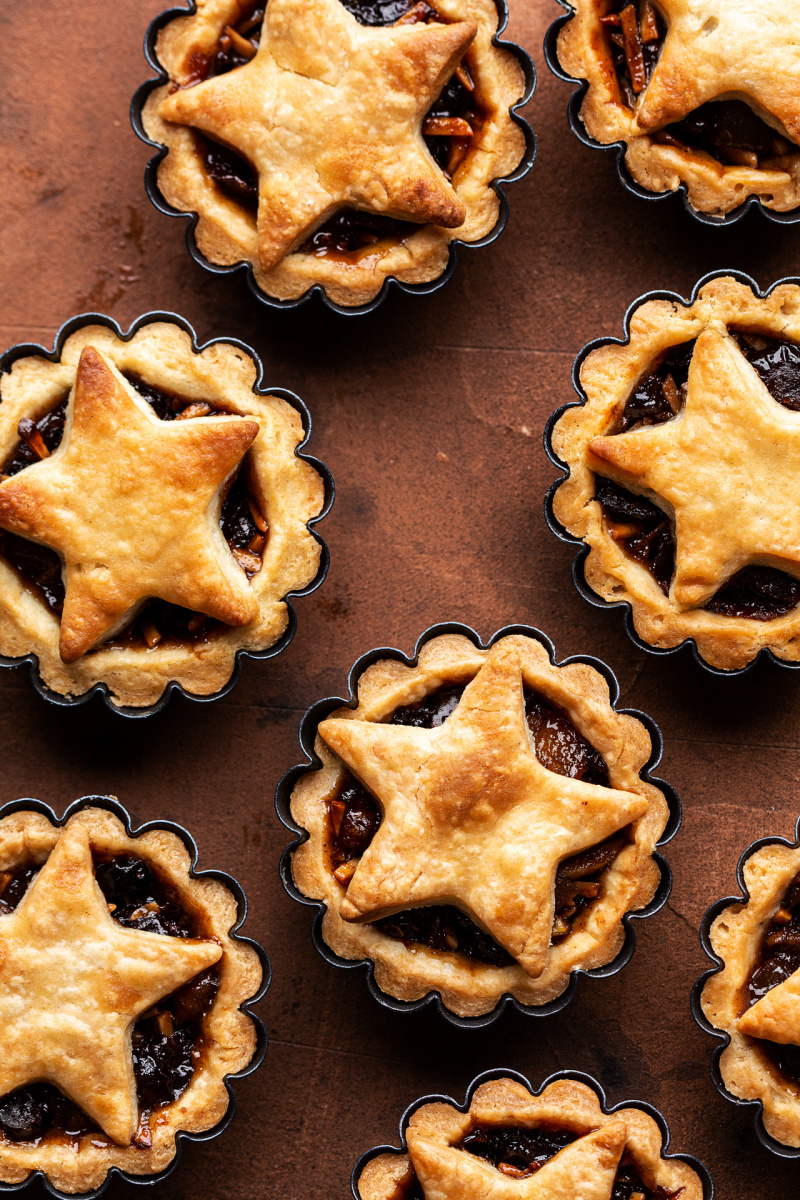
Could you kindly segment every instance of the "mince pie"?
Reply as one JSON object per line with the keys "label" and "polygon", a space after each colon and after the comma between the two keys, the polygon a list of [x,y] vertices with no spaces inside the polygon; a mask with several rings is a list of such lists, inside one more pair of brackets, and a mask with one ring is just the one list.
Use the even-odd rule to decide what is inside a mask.
{"label": "mince pie", "polygon": [[250,264],[258,290],[276,300],[295,300],[319,284],[332,302],[351,308],[373,300],[389,277],[408,283],[432,282],[447,269],[451,241],[480,242],[497,226],[502,207],[493,182],[516,171],[526,153],[526,134],[510,110],[526,96],[527,86],[519,52],[495,41],[500,17],[492,0],[251,0],[219,0],[169,22],[160,32],[154,51],[169,80],[148,94],[141,120],[148,137],[168,150],[158,168],[158,189],[173,209],[199,214],[194,239],[205,260],[217,265]]}
{"label": "mince pie", "polygon": [[632,314],[628,342],[601,344],[582,361],[579,380],[587,401],[565,409],[552,430],[551,447],[570,473],[554,494],[553,513],[564,530],[590,547],[584,570],[587,585],[607,602],[629,602],[637,635],[651,646],[668,650],[691,638],[703,659],[717,669],[742,669],[765,647],[789,662],[800,658],[800,542],[797,537],[800,489],[800,286],[782,284],[763,299],[738,280],[721,276],[705,284],[690,304],[660,298],[642,303]]}
{"label": "mince pie", "polygon": [[574,15],[562,28],[556,51],[561,66],[570,76],[589,82],[579,115],[591,139],[605,145],[624,143],[626,168],[638,186],[655,193],[685,189],[690,206],[700,213],[723,217],[752,196],[777,213],[800,207],[800,94],[795,83],[800,66],[800,11],[793,2],[776,8],[774,0],[568,0]]}
{"label": "mince pie", "polygon": [[68,337],[56,361],[44,354],[19,356],[0,378],[0,654],[12,659],[35,654],[42,683],[59,696],[78,696],[102,682],[116,706],[152,706],[173,680],[197,696],[215,694],[230,680],[238,651],[263,651],[276,643],[290,622],[284,595],[311,583],[319,569],[321,546],[305,526],[324,506],[321,476],[294,452],[306,434],[299,413],[280,396],[255,394],[256,363],[239,347],[219,342],[195,353],[189,334],[175,324],[152,320],[126,340],[105,325],[83,325]]}
{"label": "mince pie", "polygon": [[724,966],[709,978],[702,989],[700,1004],[707,1021],[731,1040],[720,1056],[719,1069],[725,1089],[741,1100],[759,1100],[763,1106],[763,1123],[768,1135],[787,1146],[800,1147],[800,848],[779,842],[761,844],[753,853],[746,854],[740,869],[747,895],[719,912],[709,931],[709,944]]}
{"label": "mince pie", "polygon": [[636,1106],[605,1113],[594,1090],[576,1079],[560,1078],[535,1095],[519,1081],[509,1078],[497,1078],[478,1086],[466,1111],[444,1102],[427,1103],[415,1109],[403,1131],[408,1152],[383,1152],[368,1160],[355,1183],[359,1200],[542,1200],[680,1200],[703,1200],[704,1188],[700,1175],[683,1159],[663,1156],[663,1133],[654,1119]]}
{"label": "mince pie", "polygon": [[118,817],[103,807],[87,807],[58,827],[40,812],[24,809],[0,819],[0,1181],[16,1185],[40,1170],[54,1187],[68,1193],[90,1192],[101,1185],[111,1167],[141,1178],[164,1171],[175,1158],[177,1132],[204,1133],[220,1123],[230,1104],[225,1077],[248,1067],[258,1048],[254,1021],[240,1006],[259,991],[263,970],[255,947],[230,935],[239,911],[234,895],[221,881],[192,877],[190,857],[182,840],[172,831],[154,828],[137,837],[129,836]]}
{"label": "mince pie", "polygon": [[489,1013],[507,992],[523,1004],[542,1006],[566,990],[572,972],[611,963],[625,944],[624,915],[651,903],[661,875],[652,853],[670,817],[665,794],[640,774],[651,756],[651,739],[642,723],[611,708],[607,680],[586,663],[554,667],[542,642],[519,633],[503,637],[487,651],[455,632],[427,641],[414,667],[392,659],[375,662],[359,677],[357,707],[340,709],[319,724],[315,748],[322,768],[302,774],[291,796],[291,815],[309,836],[293,853],[291,871],[299,892],[326,905],[321,936],[342,959],[373,960],[376,985],[391,996],[409,1002],[438,991],[446,1008],[464,1018]]}

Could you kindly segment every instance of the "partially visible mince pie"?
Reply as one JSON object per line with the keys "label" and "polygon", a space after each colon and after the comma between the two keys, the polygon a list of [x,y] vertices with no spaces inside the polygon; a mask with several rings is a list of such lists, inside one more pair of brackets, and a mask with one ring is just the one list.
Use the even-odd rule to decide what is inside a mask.
{"label": "partially visible mince pie", "polygon": [[258,288],[272,299],[293,300],[320,284],[332,302],[354,307],[373,299],[389,276],[410,284],[435,280],[447,267],[451,241],[480,242],[498,223],[501,202],[491,183],[516,171],[526,152],[525,133],[509,111],[527,91],[519,56],[494,41],[500,19],[494,0],[249,0],[199,1],[196,12],[171,20],[159,33],[155,52],[170,81],[150,93],[141,116],[148,136],[168,149],[158,169],[158,187],[173,209],[199,214],[195,237],[200,252],[214,265],[250,263]]}
{"label": "partially visible mince pie", "polygon": [[0,378],[0,654],[12,659],[35,654],[42,682],[55,694],[78,697],[102,681],[116,706],[151,706],[173,680],[198,696],[216,693],[230,680],[238,650],[264,651],[275,643],[289,624],[285,595],[312,582],[319,569],[321,547],[306,526],[322,510],[325,489],[318,473],[295,453],[305,434],[300,413],[280,396],[256,394],[257,365],[242,348],[219,342],[195,353],[189,335],[175,324],[153,320],[125,341],[109,327],[86,324],[67,338],[57,362],[34,354],[18,358]]}
{"label": "partially visible mince pie", "polygon": [[407,1152],[384,1152],[368,1160],[356,1183],[359,1200],[550,1200],[682,1200],[703,1200],[704,1190],[701,1176],[683,1159],[663,1156],[662,1132],[655,1120],[636,1106],[605,1113],[593,1088],[571,1078],[556,1079],[535,1096],[520,1081],[499,1077],[479,1085],[466,1112],[444,1101],[424,1104],[412,1114],[404,1131]]}
{"label": "partially visible mince pie", "polygon": [[725,907],[712,923],[709,938],[714,953],[722,960],[723,968],[709,977],[701,993],[701,1007],[708,1022],[731,1038],[719,1061],[723,1085],[733,1095],[744,1100],[760,1100],[763,1106],[763,1125],[770,1136],[787,1146],[800,1147],[800,848],[777,842],[763,845],[744,858],[742,875],[747,892],[745,899]]}
{"label": "partially visible mince pie", "polygon": [[655,193],[686,189],[689,204],[698,212],[723,217],[753,196],[778,213],[800,207],[800,95],[795,83],[800,66],[800,13],[794,3],[782,4],[777,22],[774,0],[568,0],[575,15],[562,27],[556,53],[565,73],[589,82],[579,115],[590,137],[601,144],[625,143],[625,163],[635,183]]}
{"label": "partially visible mince pie", "polygon": [[601,344],[583,360],[579,378],[586,402],[566,408],[550,435],[552,449],[570,473],[554,494],[553,513],[564,530],[590,547],[585,563],[585,581],[604,601],[630,603],[637,635],[655,648],[670,649],[691,638],[705,661],[718,669],[740,669],[766,647],[788,662],[800,660],[800,364],[800,286],[782,284],[763,299],[733,277],[717,277],[703,286],[692,304],[657,298],[641,304],[632,315],[628,342]]}
{"label": "partially visible mince pie", "polygon": [[545,1005],[566,990],[571,972],[610,963],[624,946],[624,914],[645,907],[654,897],[661,874],[652,854],[670,815],[664,793],[640,775],[651,754],[651,738],[640,722],[611,708],[607,681],[588,664],[553,666],[543,645],[533,637],[509,634],[486,651],[458,633],[429,639],[413,667],[393,659],[375,662],[358,679],[358,707],[341,709],[320,723],[315,748],[323,765],[301,776],[292,795],[291,814],[309,836],[292,854],[292,875],[299,891],[326,905],[321,934],[332,951],[345,959],[372,959],[377,986],[395,998],[413,1001],[437,990],[447,1008],[462,1017],[489,1013],[507,992],[526,1005]]}
{"label": "partially visible mince pie", "polygon": [[99,807],[87,807],[57,828],[42,813],[24,809],[0,819],[0,1182],[18,1184],[38,1170],[63,1193],[85,1193],[100,1187],[112,1166],[137,1177],[153,1175],[167,1168],[176,1155],[176,1133],[209,1131],[223,1119],[230,1102],[224,1077],[248,1067],[258,1046],[254,1021],[240,1006],[259,991],[263,971],[255,948],[229,934],[237,919],[237,900],[220,880],[192,878],[187,847],[174,832],[154,828],[137,837],[129,836],[117,815]]}

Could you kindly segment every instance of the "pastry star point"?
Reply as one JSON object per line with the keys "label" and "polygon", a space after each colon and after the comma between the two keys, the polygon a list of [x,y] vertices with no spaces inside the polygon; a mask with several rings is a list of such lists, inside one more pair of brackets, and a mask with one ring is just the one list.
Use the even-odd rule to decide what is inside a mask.
{"label": "pastry star point", "polygon": [[744,1034],[782,1044],[793,1044],[800,1045],[800,969],[763,996],[738,1019],[738,1028]]}
{"label": "pastry star point", "polygon": [[257,602],[245,576],[225,543],[212,510],[220,488],[238,465],[259,431],[258,420],[223,416],[167,423],[158,419],[99,350],[88,344],[81,353],[64,438],[55,453],[0,482],[0,527],[54,548],[62,558],[65,590],[59,645],[62,661],[72,663],[130,619],[138,606],[152,596],[212,616],[230,625],[245,625],[257,615]]}
{"label": "pastry star point", "polygon": [[[776,8],[773,0],[658,0],[669,28],[659,61],[634,113],[641,130],[650,134],[680,120],[708,101],[732,94],[748,98],[779,121],[793,140],[800,141],[800,114],[794,82],[797,69],[796,48],[800,35],[800,12],[793,3]],[[780,37],[775,26],[780,22]]]}
{"label": "pastry star point", "polygon": [[395,218],[456,228],[465,220],[465,205],[428,153],[420,134],[421,121],[475,36],[476,24],[467,21],[372,28],[362,26],[335,0],[271,0],[266,11],[258,52],[249,63],[164,97],[159,110],[164,120],[192,126],[231,146],[253,165],[259,177],[258,250],[262,270],[270,271],[330,216],[343,207],[361,208]]}
{"label": "pastry star point", "polygon": [[611,1200],[617,1169],[627,1141],[627,1128],[621,1120],[612,1120],[567,1145],[533,1174],[523,1179],[508,1178],[479,1157],[408,1129],[407,1139],[413,1164],[426,1196],[436,1196],[438,1200],[468,1200],[480,1196],[482,1200],[575,1200],[579,1180],[581,1200]]}
{"label": "pastry star point", "polygon": [[525,717],[522,674],[518,658],[510,647],[499,642],[465,690],[457,708],[441,727],[429,730],[335,717],[319,723],[320,736],[376,797],[383,810],[383,820],[354,873],[339,909],[343,919],[369,920],[410,907],[441,903],[458,903],[535,978],[545,969],[551,933],[555,874],[559,861],[602,841],[644,814],[649,804],[641,795],[584,783],[549,771],[535,758]]}
{"label": "pastry star point", "polygon": [[670,515],[674,514],[676,549],[671,599],[682,610],[701,606],[736,572],[751,563],[762,563],[800,576],[800,537],[797,518],[800,511],[800,418],[777,402],[731,338],[709,328],[698,337],[690,365],[685,407],[677,417],[662,424],[593,439],[588,447],[601,472],[652,495]]}
{"label": "pastry star point", "polygon": [[88,833],[80,823],[70,822],[17,909],[0,921],[0,1096],[40,1079],[52,1083],[77,1104],[119,1145],[131,1144],[138,1122],[136,1086],[128,1033],[138,1016],[221,958],[221,946],[212,942],[177,938],[126,929],[113,921],[95,879]]}

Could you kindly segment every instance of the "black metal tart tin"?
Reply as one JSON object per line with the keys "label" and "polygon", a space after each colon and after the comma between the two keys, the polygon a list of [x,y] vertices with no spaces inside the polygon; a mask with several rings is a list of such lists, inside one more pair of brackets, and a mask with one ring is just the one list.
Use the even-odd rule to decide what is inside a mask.
{"label": "black metal tart tin", "polygon": [[596,1094],[604,1114],[610,1115],[624,1108],[637,1108],[656,1121],[662,1136],[661,1158],[679,1160],[690,1166],[700,1177],[703,1189],[703,1200],[714,1200],[714,1187],[712,1179],[704,1163],[690,1154],[667,1154],[670,1138],[670,1132],[666,1120],[660,1111],[643,1101],[622,1101],[608,1108],[605,1094],[600,1084],[592,1077],[580,1071],[563,1070],[548,1076],[536,1090],[519,1071],[494,1068],[480,1074],[469,1084],[464,1102],[460,1104],[447,1095],[435,1094],[421,1097],[413,1102],[402,1115],[399,1126],[400,1146],[384,1145],[375,1146],[360,1157],[351,1174],[351,1188],[353,1200],[361,1200],[358,1184],[362,1172],[371,1160],[384,1153],[407,1153],[406,1132],[411,1118],[418,1109],[429,1103],[446,1103],[462,1112],[467,1111],[477,1090],[482,1084],[498,1079],[510,1079],[520,1084],[537,1097],[551,1084],[559,1080],[572,1080],[591,1088]]}
{"label": "black metal tart tin", "polygon": [[529,124],[519,113],[534,94],[536,75],[532,59],[522,47],[500,37],[508,22],[508,0],[495,0],[500,19],[491,43],[514,55],[518,60],[524,75],[525,87],[522,97],[509,110],[513,119],[523,132],[525,139],[525,151],[519,166],[509,175],[493,181],[491,187],[499,197],[500,211],[496,225],[484,238],[469,243],[455,239],[450,243],[448,263],[441,275],[428,283],[408,284],[388,276],[374,300],[358,306],[339,305],[330,300],[321,284],[316,284],[295,300],[281,300],[270,296],[257,285],[251,264],[245,261],[225,266],[213,263],[198,249],[195,234],[199,214],[174,209],[165,199],[159,189],[157,177],[159,165],[167,153],[166,147],[150,138],[144,128],[142,117],[143,108],[151,91],[169,81],[169,77],[157,58],[155,49],[158,34],[173,19],[193,14],[197,11],[196,0],[190,0],[189,6],[168,8],[152,21],[145,36],[144,55],[157,76],[148,80],[138,88],[131,102],[131,121],[135,132],[142,141],[158,150],[145,169],[145,190],[150,200],[158,210],[168,216],[187,219],[186,242],[191,257],[204,269],[219,276],[243,273],[252,296],[266,306],[279,309],[294,309],[317,294],[325,307],[333,312],[348,316],[361,315],[373,311],[383,303],[392,287],[410,295],[421,295],[436,292],[446,284],[455,270],[459,248],[478,249],[489,245],[500,236],[508,220],[508,202],[503,186],[521,180],[530,169],[536,156],[536,138]]}
{"label": "black metal tart tin", "polygon": [[728,1033],[713,1026],[703,1013],[700,1001],[703,989],[707,981],[722,970],[725,964],[712,948],[710,938],[711,925],[722,911],[731,905],[748,904],[750,897],[744,878],[744,867],[753,854],[766,846],[779,845],[796,850],[800,844],[800,821],[799,817],[794,841],[776,836],[766,836],[753,842],[742,854],[737,865],[737,879],[740,889],[740,895],[726,897],[715,902],[706,912],[701,922],[700,933],[701,944],[708,958],[715,964],[698,979],[692,991],[691,1008],[695,1020],[701,1029],[712,1037],[719,1043],[712,1052],[710,1064],[710,1076],[715,1087],[724,1098],[741,1109],[752,1111],[756,1136],[764,1148],[779,1157],[789,1159],[800,1159],[800,1147],[787,1146],[772,1137],[766,1130],[763,1119],[763,1104],[761,1100],[743,1100],[727,1090],[722,1078],[720,1063],[722,1054],[731,1041]]}
{"label": "black metal tart tin", "polygon": [[0,356],[0,376],[8,372],[18,359],[29,356],[42,357],[51,362],[59,362],[66,340],[81,327],[98,324],[108,327],[123,341],[129,341],[143,326],[159,320],[176,325],[189,335],[193,351],[197,354],[213,344],[223,343],[239,347],[255,362],[258,376],[252,390],[259,395],[278,395],[297,411],[302,418],[305,435],[294,454],[313,467],[321,476],[324,486],[324,503],[320,514],[309,521],[306,526],[322,549],[320,566],[316,576],[305,588],[290,592],[285,597],[289,618],[286,630],[274,644],[262,651],[237,650],[233,672],[224,687],[210,695],[194,695],[177,682],[169,683],[156,703],[147,707],[118,706],[113,703],[108,686],[101,681],[79,696],[64,696],[48,688],[39,676],[37,656],[33,652],[17,658],[0,655],[0,667],[17,667],[29,662],[31,681],[38,694],[54,705],[70,709],[84,704],[100,694],[109,710],[124,717],[139,718],[151,716],[162,711],[174,691],[190,700],[201,703],[213,702],[228,694],[239,682],[242,658],[261,660],[272,659],[288,647],[296,632],[297,618],[291,600],[308,595],[317,589],[325,579],[329,564],[329,549],[314,527],[329,513],[335,493],[333,480],[328,468],[317,459],[303,451],[311,435],[312,421],[307,407],[298,396],[284,388],[264,386],[264,366],[258,354],[241,340],[233,337],[219,337],[200,344],[191,324],[178,314],[164,311],[151,311],[137,318],[125,333],[113,318],[99,313],[84,313],[70,319],[57,331],[52,351],[34,342],[14,345]]}
{"label": "black metal tart tin", "polygon": [[308,833],[293,820],[290,809],[291,795],[299,778],[323,765],[313,749],[318,726],[332,711],[345,707],[356,708],[358,680],[368,667],[381,659],[393,659],[412,667],[417,665],[420,652],[427,642],[444,634],[459,634],[468,638],[480,649],[488,648],[504,637],[516,634],[535,639],[544,647],[552,664],[559,667],[582,662],[598,671],[608,683],[611,704],[615,711],[634,717],[645,726],[652,740],[652,755],[640,774],[641,778],[659,788],[667,800],[670,816],[658,846],[663,846],[675,836],[681,824],[681,806],[676,792],[671,786],[652,774],[663,754],[663,739],[659,728],[651,718],[638,710],[617,708],[619,685],[615,675],[606,664],[591,656],[576,655],[557,663],[554,645],[547,636],[536,628],[523,625],[510,625],[500,629],[484,643],[473,629],[460,623],[441,623],[424,630],[410,656],[395,648],[375,648],[359,658],[348,673],[348,697],[329,697],[316,702],[302,717],[298,736],[306,760],[290,769],[281,779],[276,790],[276,811],[282,823],[295,835],[281,856],[280,873],[285,890],[293,899],[316,910],[312,928],[312,941],[319,954],[330,964],[340,968],[365,970],[368,989],[375,1000],[385,1008],[402,1013],[415,1012],[434,1003],[439,1014],[450,1023],[461,1028],[478,1028],[493,1023],[508,1006],[532,1017],[547,1017],[563,1010],[575,996],[580,975],[592,978],[607,978],[616,974],[628,963],[635,949],[636,937],[631,922],[654,915],[665,905],[671,891],[672,879],[669,865],[659,853],[653,855],[661,874],[660,882],[652,901],[643,910],[627,913],[622,920],[625,931],[623,946],[615,959],[606,965],[591,969],[573,971],[565,991],[554,1000],[541,1006],[524,1005],[506,993],[490,1012],[474,1017],[461,1017],[446,1008],[438,991],[434,990],[414,1002],[399,1000],[384,992],[376,984],[372,959],[347,960],[334,953],[324,940],[321,929],[326,903],[306,897],[294,884],[292,873],[292,856],[297,847],[308,839]]}
{"label": "black metal tart tin", "polygon": [[644,188],[632,178],[624,161],[627,148],[626,142],[602,143],[590,137],[580,117],[580,111],[589,86],[588,81],[566,74],[558,59],[557,44],[560,31],[574,17],[574,8],[565,0],[556,0],[567,11],[550,24],[544,40],[544,54],[548,67],[557,78],[577,85],[568,104],[568,123],[574,135],[587,147],[616,153],[616,172],[623,187],[634,196],[650,202],[666,200],[680,194],[684,208],[691,217],[708,226],[725,227],[735,224],[754,208],[772,222],[788,225],[800,222],[800,208],[782,213],[766,207],[758,196],[750,196],[736,209],[725,215],[716,215],[695,210],[688,200],[687,186],[682,183],[676,191],[654,192]]}
{"label": "black metal tart tin", "polygon": [[786,284],[800,286],[800,277],[784,277],[765,290],[760,289],[756,281],[742,271],[722,269],[708,273],[697,282],[688,300],[671,291],[659,290],[644,293],[629,306],[623,318],[624,338],[602,337],[589,342],[577,355],[572,367],[572,385],[579,399],[569,401],[557,409],[547,421],[543,436],[544,448],[551,462],[564,473],[552,483],[545,495],[544,515],[547,525],[560,541],[578,547],[572,565],[572,578],[577,591],[592,606],[606,610],[625,609],[625,627],[630,640],[646,654],[656,657],[674,655],[689,647],[694,661],[705,671],[716,676],[726,678],[741,676],[753,670],[762,659],[788,670],[798,669],[800,663],[783,660],[767,647],[762,648],[748,664],[738,669],[727,670],[712,666],[700,655],[694,639],[688,638],[677,646],[665,648],[654,647],[640,638],[633,625],[632,606],[628,600],[606,601],[585,582],[584,566],[591,549],[583,540],[570,534],[560,523],[552,510],[556,492],[569,476],[569,467],[558,456],[552,446],[552,436],[556,424],[567,410],[585,405],[588,399],[580,381],[580,373],[584,362],[595,349],[609,345],[627,345],[630,341],[630,322],[636,311],[647,301],[667,300],[683,307],[694,304],[701,288],[714,279],[728,276],[750,287],[758,298],[764,299],[778,287]]}
{"label": "black metal tart tin", "polygon": [[20,811],[31,811],[41,814],[57,827],[63,827],[74,814],[86,808],[101,808],[110,812],[121,821],[128,836],[137,837],[152,830],[164,830],[174,834],[185,844],[191,859],[189,874],[192,879],[214,879],[223,884],[235,897],[237,904],[237,920],[228,933],[231,939],[250,946],[257,953],[263,972],[262,982],[256,994],[240,1006],[253,1023],[256,1033],[256,1048],[250,1063],[242,1071],[224,1077],[229,1099],[228,1107],[220,1123],[204,1132],[176,1131],[176,1155],[165,1169],[151,1176],[133,1175],[113,1165],[102,1184],[91,1192],[67,1193],[55,1188],[42,1170],[35,1171],[17,1185],[0,1182],[0,1194],[18,1192],[38,1181],[55,1200],[95,1200],[105,1192],[111,1182],[118,1178],[128,1183],[140,1185],[159,1184],[176,1169],[181,1159],[184,1142],[200,1142],[213,1140],[225,1131],[235,1114],[236,1100],[233,1083],[250,1075],[260,1066],[265,1056],[268,1040],[265,1028],[259,1017],[253,1013],[252,1006],[263,998],[271,982],[271,969],[268,957],[261,945],[238,932],[247,918],[248,908],[246,896],[239,882],[226,873],[218,870],[197,870],[198,848],[191,834],[181,826],[169,820],[152,821],[136,826],[127,810],[114,797],[89,795],[78,799],[69,805],[60,819],[49,805],[35,799],[23,798],[0,805],[0,819]]}

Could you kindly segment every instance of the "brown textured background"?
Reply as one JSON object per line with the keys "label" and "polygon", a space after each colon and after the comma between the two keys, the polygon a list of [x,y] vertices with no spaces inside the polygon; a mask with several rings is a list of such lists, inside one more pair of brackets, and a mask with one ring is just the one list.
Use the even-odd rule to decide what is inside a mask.
{"label": "brown textured background", "polygon": [[[722,1200],[783,1200],[796,1196],[800,1164],[775,1161],[755,1141],[750,1120],[717,1095],[706,1071],[712,1042],[692,1023],[688,992],[706,963],[696,933],[707,904],[733,890],[736,859],[752,839],[765,834],[791,835],[798,812],[800,676],[763,664],[745,679],[714,680],[683,654],[654,661],[628,643],[621,616],[592,609],[574,592],[569,573],[572,550],[553,539],[542,519],[542,497],[554,473],[541,448],[541,432],[548,414],[571,397],[570,368],[575,353],[592,337],[620,333],[623,311],[637,295],[656,286],[686,293],[706,270],[731,266],[749,271],[764,285],[800,269],[800,233],[751,216],[728,232],[699,227],[676,202],[643,203],[620,190],[610,156],[579,145],[565,123],[570,86],[552,79],[540,52],[545,29],[560,11],[552,0],[513,0],[509,33],[532,53],[540,76],[529,114],[539,138],[539,158],[526,180],[510,188],[511,216],[506,233],[489,249],[465,252],[450,284],[435,297],[392,296],[379,312],[365,318],[336,318],[315,302],[291,313],[259,309],[240,280],[215,280],[188,259],[181,222],[157,214],[143,193],[142,173],[149,154],[128,125],[128,100],[147,73],[140,45],[163,0],[1,0],[0,13],[0,344],[51,339],[60,324],[75,313],[98,308],[125,325],[147,309],[174,309],[193,322],[201,339],[228,333],[251,343],[265,359],[269,381],[298,391],[315,420],[310,449],[332,468],[339,497],[321,531],[330,545],[332,568],[322,590],[297,604],[299,634],[275,663],[245,663],[242,680],[228,699],[205,707],[175,697],[161,716],[137,723],[111,716],[100,702],[64,713],[33,693],[25,669],[0,672],[0,801],[33,794],[61,809],[81,794],[115,792],[138,820],[166,817],[185,823],[200,843],[200,865],[230,870],[247,889],[253,910],[247,929],[271,955],[275,981],[260,1009],[272,1040],[262,1069],[238,1087],[239,1111],[227,1134],[207,1145],[186,1145],[182,1165],[159,1190],[169,1198],[344,1200],[354,1159],[376,1142],[395,1141],[400,1113],[419,1094],[437,1090],[461,1097],[471,1077],[490,1066],[514,1066],[537,1083],[554,1069],[579,1068],[597,1076],[613,1102],[634,1097],[661,1107],[672,1127],[673,1147],[706,1160]],[[560,1016],[544,1022],[509,1013],[486,1031],[456,1031],[432,1013],[392,1015],[369,998],[361,973],[333,970],[310,945],[310,912],[286,898],[276,872],[287,836],[273,813],[274,785],[298,756],[296,729],[304,709],[324,694],[341,694],[351,661],[376,644],[410,649],[425,626],[446,619],[464,620],[485,636],[512,620],[538,624],[555,642],[560,657],[587,651],[606,660],[619,675],[623,705],[643,708],[660,723],[667,743],[661,771],[683,797],[684,827],[667,852],[676,880],[669,906],[638,929],[639,945],[630,967],[608,981],[582,981],[576,1001]],[[139,1190],[116,1182],[109,1197],[136,1197]]]}

